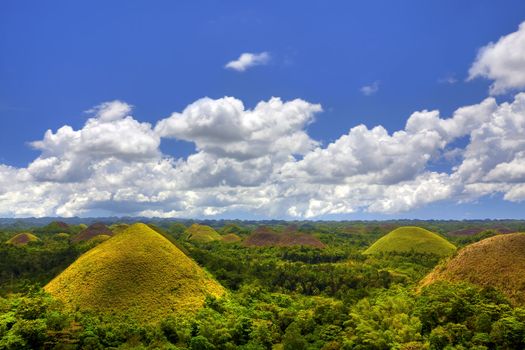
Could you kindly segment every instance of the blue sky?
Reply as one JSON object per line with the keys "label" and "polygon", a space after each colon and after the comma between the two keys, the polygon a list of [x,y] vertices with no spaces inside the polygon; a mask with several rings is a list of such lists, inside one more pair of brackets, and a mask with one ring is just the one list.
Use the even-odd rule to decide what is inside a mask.
{"label": "blue sky", "polygon": [[[458,108],[479,103],[489,96],[489,88],[494,80],[481,78],[466,81],[479,49],[516,30],[525,18],[525,1],[381,1],[337,2],[271,1],[262,2],[230,1],[225,2],[207,1],[178,2],[170,1],[102,1],[78,2],[2,1],[0,6],[0,116],[2,131],[0,142],[0,164],[20,173],[39,157],[47,157],[50,149],[30,147],[29,142],[42,139],[49,128],[54,132],[65,124],[79,131],[90,115],[83,112],[105,102],[119,100],[133,106],[133,119],[153,125],[205,96],[215,100],[230,95],[243,102],[246,109],[254,109],[258,102],[278,97],[285,101],[299,99],[322,106],[322,112],[316,112],[302,125],[306,134],[322,148],[337,140],[355,126],[363,123],[370,129],[379,124],[391,133],[403,129],[412,112],[439,109],[442,118],[448,118]],[[309,211],[315,215],[360,218],[424,216],[439,217],[522,217],[524,205],[519,195],[509,202],[501,197],[509,191],[511,180],[506,188],[457,194],[426,203],[405,206],[400,210],[370,210],[370,202],[347,203],[332,211]],[[294,202],[283,202],[280,208],[266,208],[260,203],[239,208],[218,209],[207,200],[200,200],[186,208],[179,207],[180,194],[166,201],[155,201],[155,214],[171,212],[175,215],[202,216],[206,212],[213,216],[280,217],[283,209],[294,206]],[[141,214],[146,208],[112,199],[103,203],[91,197],[83,208],[63,209],[73,194],[53,193],[55,204],[43,211],[0,210],[4,216],[45,215],[85,215],[113,213],[112,204]],[[183,159],[211,145],[204,140],[197,141],[178,130],[162,136],[159,148],[163,158]],[[240,72],[224,67],[242,53],[269,53],[269,62]],[[439,155],[417,171],[451,174],[460,161],[444,161]],[[497,103],[512,102],[521,88],[514,88],[493,95]],[[450,141],[441,151],[468,147],[469,133]],[[29,169],[36,182],[74,183],[79,182],[38,177]],[[22,205],[30,194],[11,194],[8,199]],[[365,86],[374,87],[370,96],[362,93]],[[293,153],[299,161],[307,153]],[[316,194],[298,198],[316,199]],[[72,158],[62,151],[59,157]],[[457,209],[449,213],[451,202]],[[523,183],[514,177],[513,183]]]}

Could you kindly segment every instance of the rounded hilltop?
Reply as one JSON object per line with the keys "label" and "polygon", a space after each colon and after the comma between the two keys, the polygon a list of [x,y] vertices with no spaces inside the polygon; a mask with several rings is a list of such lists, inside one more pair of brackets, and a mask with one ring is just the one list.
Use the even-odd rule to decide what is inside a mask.
{"label": "rounded hilltop", "polygon": [[260,226],[253,231],[243,242],[243,245],[249,247],[269,247],[273,246],[278,247],[307,246],[321,249],[325,248],[325,244],[321,242],[318,238],[312,235],[300,232],[297,232],[295,228],[287,228],[282,232],[277,232],[272,229],[265,226]]}
{"label": "rounded hilltop", "polygon": [[223,242],[228,243],[236,243],[241,241],[242,239],[237,234],[233,233],[229,233],[227,234],[222,236],[221,239]]}
{"label": "rounded hilltop", "polygon": [[65,304],[67,308],[109,314],[125,313],[138,320],[155,323],[167,315],[177,315],[182,316],[193,313],[202,306],[207,295],[219,297],[224,293],[223,287],[211,277],[191,259],[165,238],[145,224],[140,223],[132,225],[120,233],[85,253],[47,285],[44,289]]}
{"label": "rounded hilltop", "polygon": [[525,305],[525,233],[513,233],[511,234],[499,235],[487,238],[467,246],[459,251],[456,256],[436,268],[422,280],[421,286],[425,286],[438,281],[461,282],[467,282],[484,287],[494,287],[508,297],[514,304]]}
{"label": "rounded hilltop", "polygon": [[426,254],[432,254],[440,256],[448,256],[455,252],[456,247],[445,239],[437,234],[422,228],[414,226],[406,226],[395,229],[379,239],[368,248],[364,253],[369,255],[385,253],[405,253],[412,252]]}
{"label": "rounded hilltop", "polygon": [[216,230],[209,226],[205,225],[196,224],[192,224],[189,228],[187,228],[185,232],[187,239],[191,241],[206,242],[216,241],[221,240],[221,236]]}
{"label": "rounded hilltop", "polygon": [[74,243],[76,243],[90,240],[100,235],[103,236],[112,236],[113,232],[104,224],[99,222],[98,223],[94,223],[89,226],[83,230],[73,237],[71,241]]}
{"label": "rounded hilltop", "polygon": [[31,233],[26,232],[20,233],[19,233],[14,236],[7,241],[5,243],[10,244],[16,246],[23,246],[29,244],[27,243],[35,242],[39,241],[39,238]]}

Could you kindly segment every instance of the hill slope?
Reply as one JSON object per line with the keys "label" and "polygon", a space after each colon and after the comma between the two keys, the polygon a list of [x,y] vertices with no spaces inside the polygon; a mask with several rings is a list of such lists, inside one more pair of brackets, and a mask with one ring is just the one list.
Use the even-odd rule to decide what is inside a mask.
{"label": "hill slope", "polygon": [[233,243],[240,242],[242,239],[237,235],[233,233],[229,233],[221,237],[222,241],[226,243]]}
{"label": "hill slope", "polygon": [[185,231],[188,240],[203,242],[209,242],[219,240],[221,240],[221,237],[219,233],[211,227],[209,226],[197,224],[193,224]]}
{"label": "hill slope", "polygon": [[438,235],[425,229],[417,227],[408,226],[404,227],[400,227],[392,231],[378,240],[367,249],[363,254],[394,253],[400,253],[413,251],[419,253],[429,253],[441,256],[446,256],[452,254],[456,249],[456,247],[445,239]]}
{"label": "hill slope", "polygon": [[492,286],[504,293],[510,300],[519,305],[525,305],[525,233],[514,233],[491,237],[467,246],[459,251],[457,255],[444,264],[435,268],[420,284],[424,286],[439,280],[443,280],[456,282],[465,281],[482,286]]}
{"label": "hill slope", "polygon": [[77,243],[77,242],[86,241],[91,239],[99,235],[113,236],[113,233],[105,224],[101,223],[95,223],[93,224],[92,224],[72,238],[72,242]]}
{"label": "hill slope", "polygon": [[308,234],[289,231],[287,232],[276,232],[266,227],[262,226],[257,228],[254,232],[243,241],[243,245],[253,247],[262,247],[277,246],[281,247],[298,246],[308,246],[318,248],[324,248],[325,244],[315,237]]}
{"label": "hill slope", "polygon": [[184,315],[195,311],[201,307],[207,294],[219,297],[224,293],[224,289],[193,261],[165,238],[144,224],[134,224],[122,232],[85,253],[63,272],[43,288],[72,309],[90,310],[103,313],[125,313],[143,321],[155,322],[169,314]]}
{"label": "hill slope", "polygon": [[39,241],[39,238],[34,235],[30,233],[18,233],[6,242],[7,244],[11,244],[17,246],[22,246],[27,244],[31,242],[34,242]]}

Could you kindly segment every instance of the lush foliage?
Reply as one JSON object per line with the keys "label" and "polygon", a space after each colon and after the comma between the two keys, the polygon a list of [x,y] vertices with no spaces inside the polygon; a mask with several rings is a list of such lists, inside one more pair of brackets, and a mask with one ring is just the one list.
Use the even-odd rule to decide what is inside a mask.
{"label": "lush foliage", "polygon": [[[392,226],[334,223],[307,223],[298,227],[298,231],[317,236],[326,246],[325,250],[306,247],[246,247],[239,243],[187,241],[185,232],[188,225],[167,222],[150,225],[153,231],[143,225],[135,226],[140,232],[126,230],[126,226],[109,226],[121,232],[104,242],[71,243],[67,235],[31,230],[40,240],[21,247],[0,243],[0,349],[107,349],[292,349],[516,349],[525,348],[525,310],[495,289],[457,281],[442,281],[420,288],[421,279],[444,261],[438,254],[409,251],[362,255],[379,238],[392,230]],[[101,297],[97,301],[106,311],[121,300],[132,302],[137,295],[141,295],[140,303],[151,313],[168,300],[168,295],[157,295],[158,306],[153,303],[153,293],[163,293],[161,286],[179,277],[170,275],[172,270],[193,264],[184,254],[191,257],[228,290],[227,294],[206,297],[200,310],[195,313],[164,312],[153,315],[154,321],[145,323],[129,306],[110,312],[92,312],[68,307],[67,298],[56,298],[40,289],[54,276],[67,279],[60,288],[65,290],[68,284],[72,286],[68,293],[90,291]],[[101,279],[99,266],[110,265],[102,276],[113,274],[133,283],[115,287],[110,294],[103,290],[94,291],[74,280],[69,270],[84,271],[83,280]],[[123,258],[129,254],[154,282],[145,287],[139,273],[132,265],[120,265],[102,252]],[[223,235],[234,234],[244,240],[255,227],[226,223],[215,230]],[[188,282],[197,285],[216,283],[205,274],[206,280],[192,280],[193,274],[187,273]],[[176,263],[157,250],[159,239],[163,248],[179,258]],[[435,232],[442,232],[447,229],[434,222],[425,226]],[[17,232],[10,230],[0,234],[0,241],[5,242]],[[286,226],[276,223],[274,229],[281,232]],[[461,246],[465,237],[451,238]],[[153,261],[150,269],[144,263]],[[86,258],[95,262],[86,265]],[[89,252],[73,263],[85,251]],[[514,258],[521,267],[524,263]]]}

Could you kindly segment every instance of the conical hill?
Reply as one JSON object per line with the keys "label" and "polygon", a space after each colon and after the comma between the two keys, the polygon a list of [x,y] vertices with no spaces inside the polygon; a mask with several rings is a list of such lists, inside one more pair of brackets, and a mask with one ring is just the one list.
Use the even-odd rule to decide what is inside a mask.
{"label": "conical hill", "polygon": [[17,246],[23,246],[29,243],[39,241],[39,240],[40,239],[31,233],[26,232],[22,233],[19,233],[14,236],[5,243],[10,244]]}
{"label": "conical hill", "polygon": [[192,224],[185,232],[187,236],[187,239],[192,241],[207,242],[221,240],[221,236],[216,230],[209,226],[205,225],[196,224]]}
{"label": "conical hill", "polygon": [[406,226],[397,228],[386,235],[382,237],[369,247],[364,253],[367,254],[394,253],[405,253],[410,252],[430,254],[434,254],[440,256],[446,256],[452,254],[457,248],[445,239],[435,233],[419,227]]}
{"label": "conical hill", "polygon": [[455,282],[469,282],[481,286],[493,287],[499,290],[504,294],[514,303],[520,305],[525,305],[525,233],[515,233],[493,236],[467,246],[459,251],[456,255],[444,264],[437,267],[422,280],[421,285],[425,286],[440,280]]}
{"label": "conical hill", "polygon": [[224,293],[223,287],[209,276],[198,265],[164,237],[146,225],[141,223],[132,225],[122,232],[85,253],[46,286],[45,290],[66,304],[70,309],[91,310],[95,312],[110,314],[125,314],[144,321],[156,322],[169,314],[182,315],[193,312],[201,307],[207,295],[218,297]]}

